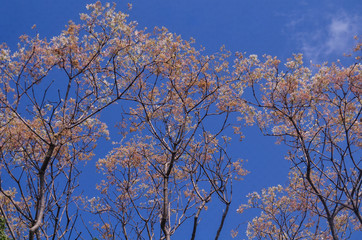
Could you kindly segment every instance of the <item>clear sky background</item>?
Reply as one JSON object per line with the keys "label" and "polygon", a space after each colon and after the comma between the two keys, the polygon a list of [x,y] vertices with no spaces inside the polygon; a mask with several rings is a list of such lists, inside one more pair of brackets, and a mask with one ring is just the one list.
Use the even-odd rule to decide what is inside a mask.
{"label": "clear sky background", "polygon": [[[350,52],[355,42],[352,38],[356,35],[362,37],[362,0],[356,0],[129,0],[127,1],[116,1],[118,10],[126,11],[130,15],[130,19],[137,21],[140,29],[146,27],[151,30],[156,26],[164,26],[185,39],[194,38],[196,42],[195,47],[203,46],[206,53],[212,53],[216,51],[223,45],[232,52],[245,52],[258,55],[267,54],[277,56],[283,61],[295,53],[303,53],[307,62],[320,63],[327,61],[331,62],[343,57],[343,53]],[[230,239],[230,230],[242,223],[252,219],[253,213],[249,212],[243,215],[236,214],[236,209],[239,204],[246,201],[246,194],[253,191],[258,191],[266,187],[286,183],[289,164],[284,158],[286,151],[285,147],[274,144],[275,139],[261,136],[257,128],[252,127],[244,129],[245,139],[242,143],[234,141],[231,150],[233,158],[249,159],[246,168],[251,172],[243,182],[237,184],[234,188],[233,204],[224,230],[222,239]],[[50,39],[53,35],[58,35],[70,19],[79,23],[79,13],[86,11],[85,5],[95,1],[77,0],[0,0],[0,43],[5,42],[15,50],[19,35],[35,33],[31,28],[36,23],[36,31],[42,36]],[[93,167],[96,160],[105,156],[108,150],[104,146],[97,149],[97,155],[93,162],[88,163],[89,171],[83,175],[81,181],[86,180],[85,192],[91,194],[98,179],[92,175],[97,173]],[[208,239],[209,229],[200,229],[199,239]],[[132,11],[127,9],[127,2],[133,3]],[[362,239],[362,235],[356,235],[356,240]],[[201,221],[208,221],[205,217]],[[117,138],[116,134],[111,136]]]}

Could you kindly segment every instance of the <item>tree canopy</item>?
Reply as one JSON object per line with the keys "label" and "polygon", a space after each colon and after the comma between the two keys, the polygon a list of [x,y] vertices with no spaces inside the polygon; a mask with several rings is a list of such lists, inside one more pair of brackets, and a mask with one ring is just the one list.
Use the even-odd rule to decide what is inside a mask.
{"label": "tree canopy", "polygon": [[[242,214],[252,208],[258,210],[258,215],[247,224],[247,238],[256,239],[346,239],[362,229],[361,97],[362,87],[361,43],[355,46],[352,65],[344,66],[341,62],[311,66],[304,65],[302,54],[296,54],[284,64],[275,57],[230,53],[222,47],[219,52],[211,55],[195,48],[193,40],[187,41],[163,28],[156,28],[152,31],[142,30],[114,5],[97,3],[87,5],[88,12],[80,15],[80,24],[70,21],[63,33],[48,40],[39,36],[21,36],[17,51],[2,43],[0,50],[0,239],[169,239],[178,234],[189,239],[197,239],[198,226],[211,224],[201,214],[209,214],[218,219],[210,229],[215,239],[220,239],[224,224],[230,210]],[[230,156],[228,146],[243,137],[243,129],[254,124],[258,125],[263,134],[276,137],[278,143],[287,145],[286,161],[290,162],[289,182],[247,195],[249,200],[236,209],[230,209],[231,202],[241,198],[234,183],[242,180],[248,172],[242,159]],[[86,163],[99,171],[96,196],[86,196],[79,185],[79,180]],[[108,153],[101,157],[95,154],[96,148],[103,148]],[[237,222],[231,236],[237,238]],[[113,144],[109,146],[110,135]]]}

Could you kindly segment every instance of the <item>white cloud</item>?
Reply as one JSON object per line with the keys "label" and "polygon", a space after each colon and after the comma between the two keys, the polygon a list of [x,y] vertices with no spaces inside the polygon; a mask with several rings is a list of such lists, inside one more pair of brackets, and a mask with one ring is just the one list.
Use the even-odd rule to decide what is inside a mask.
{"label": "white cloud", "polygon": [[344,18],[339,19],[339,18],[332,19],[330,24],[328,28],[328,34],[326,46],[326,52],[327,54],[336,53],[344,53],[342,52],[348,50],[349,46],[353,43],[353,39],[352,39],[357,33],[357,23],[352,20],[354,19],[344,17]]}
{"label": "white cloud", "polygon": [[349,15],[341,11],[339,14],[333,14],[322,16],[320,19],[313,21],[314,18],[304,16],[302,20],[293,22],[293,31],[294,37],[299,44],[301,50],[307,59],[311,60],[315,63],[320,63],[329,59],[334,61],[338,58],[342,57],[344,53],[350,53],[355,44],[354,36],[358,36],[361,37],[362,33],[362,28],[361,26],[362,18],[358,16]]}

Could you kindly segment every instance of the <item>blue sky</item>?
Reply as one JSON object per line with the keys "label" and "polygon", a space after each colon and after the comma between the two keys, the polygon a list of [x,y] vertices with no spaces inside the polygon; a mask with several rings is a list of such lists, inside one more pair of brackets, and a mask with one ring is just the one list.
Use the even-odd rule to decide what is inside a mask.
{"label": "blue sky", "polygon": [[[261,55],[266,54],[274,55],[284,60],[294,53],[303,53],[307,61],[312,61],[316,63],[327,61],[331,62],[342,57],[345,52],[349,53],[354,44],[353,36],[362,36],[362,1],[358,0],[273,0],[136,0],[116,1],[118,9],[129,13],[131,19],[139,22],[139,28],[147,27],[150,31],[155,26],[163,26],[186,39],[195,38],[197,47],[204,46],[206,54],[216,52],[223,44],[229,50]],[[231,150],[234,158],[248,159],[247,168],[251,172],[243,181],[234,187],[234,202],[224,230],[224,239],[230,239],[230,230],[240,223],[250,220],[251,214],[237,215],[236,208],[241,202],[246,201],[245,195],[252,191],[259,191],[264,187],[285,183],[289,166],[284,157],[286,150],[283,146],[273,144],[275,139],[268,137],[263,137],[256,128],[248,128],[243,131],[247,138],[241,143],[235,140]],[[49,38],[60,33],[70,19],[78,22],[80,12],[86,12],[85,5],[91,1],[81,0],[0,0],[0,43],[5,42],[14,49],[20,35],[38,32],[41,36]],[[97,149],[99,157],[105,153],[104,149]],[[132,2],[132,10],[127,9],[127,2]],[[34,31],[30,29],[35,23],[37,27]],[[89,192],[92,188],[93,184],[88,184]],[[203,229],[206,235],[208,229]],[[89,174],[82,177],[89,178]],[[90,181],[97,181],[93,177]]]}
{"label": "blue sky", "polygon": [[[128,1],[117,1],[118,9],[127,11],[126,3],[131,2],[134,8],[129,12],[132,19],[137,21],[141,27],[151,29],[155,26],[163,26],[187,39],[191,37],[196,38],[196,45],[201,45],[211,52],[218,50],[221,45],[225,45],[230,51],[239,51],[260,54],[265,53],[282,57],[287,57],[294,52],[302,52],[311,59],[321,61],[338,58],[346,49],[350,49],[353,44],[353,36],[362,33],[360,25],[361,17],[362,2],[357,0],[332,1],[324,0],[317,1],[295,0],[279,0],[275,1],[265,0],[226,0],[222,1],[212,0],[132,0]],[[49,37],[57,34],[70,19],[77,20],[80,12],[85,12],[84,6],[91,1],[81,0],[74,1],[68,0],[59,1],[49,0],[15,0],[11,1],[1,0],[0,17],[0,41],[15,43],[19,35],[31,32],[30,28],[36,23],[38,33]]]}

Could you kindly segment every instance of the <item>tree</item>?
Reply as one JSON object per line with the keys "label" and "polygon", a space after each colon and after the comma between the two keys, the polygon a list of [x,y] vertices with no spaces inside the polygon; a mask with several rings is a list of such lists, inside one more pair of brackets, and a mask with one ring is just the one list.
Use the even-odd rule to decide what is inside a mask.
{"label": "tree", "polygon": [[[241,213],[246,209],[251,208],[261,210],[261,214],[252,219],[248,224],[247,229],[247,235],[249,239],[331,239],[330,228],[324,221],[323,210],[319,207],[318,198],[313,192],[310,186],[306,186],[300,173],[296,171],[290,172],[289,184],[285,187],[280,185],[261,190],[261,194],[255,192],[248,195],[249,199],[248,203],[240,206],[237,212]],[[359,229],[359,224],[347,209],[342,209],[335,217],[335,233],[342,239],[348,239],[355,230]],[[318,176],[313,176],[314,179],[318,179]]]}
{"label": "tree", "polygon": [[[225,136],[224,131],[228,127],[229,109],[218,106],[220,96],[228,87],[228,78],[226,74],[228,65],[225,59],[229,55],[223,52],[210,56],[204,56],[193,48],[190,43],[170,33],[165,28],[155,31],[156,39],[144,45],[155,64],[148,66],[140,77],[137,92],[129,99],[133,104],[126,113],[130,117],[124,121],[129,125],[129,136],[116,143],[116,147],[103,159],[98,160],[98,167],[107,177],[98,187],[103,197],[90,199],[94,211],[98,213],[103,223],[96,226],[104,239],[150,239],[157,238],[169,240],[183,224],[190,219],[192,223],[188,234],[191,239],[195,239],[201,212],[207,209],[208,204],[212,199],[219,200],[225,207],[221,217],[220,223],[215,232],[215,239],[218,239],[231,202],[231,187],[232,178],[246,173],[242,167],[241,162],[231,160],[227,154],[226,147],[230,137]],[[183,236],[187,235],[184,229]]]}
{"label": "tree", "polygon": [[126,22],[126,15],[115,11],[115,7],[103,6],[98,2],[87,6],[91,13],[80,15],[83,22],[80,26],[70,21],[66,30],[49,41],[36,37],[22,36],[18,51],[13,53],[3,43],[0,53],[0,112],[1,116],[0,135],[0,168],[1,172],[0,189],[2,200],[8,203],[1,211],[1,215],[9,227],[9,235],[15,239],[25,238],[34,239],[50,238],[57,239],[75,234],[74,228],[78,215],[73,200],[79,173],[79,163],[90,160],[98,138],[108,135],[106,125],[99,120],[99,113],[105,108],[124,98],[146,65],[147,59],[140,60],[146,55],[138,52],[138,46],[146,35],[135,30],[135,24]]}
{"label": "tree", "polygon": [[5,233],[6,225],[6,224],[5,220],[1,218],[0,221],[0,239],[2,240],[6,240],[8,239]]}
{"label": "tree", "polygon": [[[99,168],[107,174],[108,181],[99,186],[104,196],[102,200],[107,208],[103,213],[115,218],[115,222],[107,222],[100,228],[108,233],[111,225],[121,223],[124,236],[141,238],[145,227],[150,238],[154,235],[154,226],[157,222],[162,232],[162,238],[168,239],[184,221],[193,217],[193,229],[190,235],[194,240],[199,222],[200,212],[206,208],[213,195],[217,195],[225,207],[219,228],[215,234],[218,238],[228,211],[231,199],[231,180],[236,170],[241,175],[245,174],[240,163],[231,161],[224,149],[229,139],[222,134],[228,123],[229,109],[218,107],[219,94],[227,85],[226,73],[228,65],[224,59],[228,55],[223,51],[219,55],[203,56],[187,42],[163,29],[155,30],[153,35],[136,30],[135,22],[127,23],[125,14],[115,11],[115,7],[98,2],[87,6],[91,14],[81,14],[82,25],[70,22],[65,31],[48,41],[38,37],[22,36],[18,51],[12,53],[6,45],[1,46],[0,65],[2,89],[0,93],[1,115],[1,165],[0,192],[4,203],[1,214],[9,228],[8,233],[15,239],[24,238],[35,239],[80,236],[76,226],[79,210],[74,202],[79,197],[76,191],[80,162],[91,160],[98,138],[108,136],[107,126],[99,120],[102,110],[121,100],[133,101],[130,112],[119,113],[120,119],[130,115],[127,124],[131,124],[128,142],[122,142],[103,160],[99,160]],[[222,121],[219,126],[210,130],[207,121]]]}
{"label": "tree", "polygon": [[[317,218],[322,218],[326,220],[331,238],[336,239],[344,238],[345,236],[339,225],[341,215],[351,219],[348,224],[354,224],[356,230],[361,230],[362,223],[361,212],[361,194],[362,174],[360,154],[361,144],[360,140],[361,134],[361,70],[360,57],[356,56],[356,63],[344,68],[340,63],[334,63],[329,66],[325,64],[316,69],[314,75],[312,70],[303,66],[302,55],[296,55],[285,64],[286,71],[280,71],[280,61],[268,55],[263,63],[253,54],[248,59],[240,55],[236,61],[236,69],[234,73],[240,81],[238,87],[248,87],[251,92],[252,100],[243,101],[248,103],[259,126],[266,135],[278,136],[279,140],[291,148],[287,158],[291,161],[293,170],[303,183],[303,192],[313,195],[311,199],[316,199],[307,203],[312,205]],[[360,44],[354,51],[360,51]]]}
{"label": "tree", "polygon": [[[89,12],[80,15],[81,24],[71,22],[61,34],[49,40],[34,36],[21,36],[17,51],[12,52],[4,43],[0,48],[0,239],[84,239],[87,230],[92,239],[170,239],[180,233],[196,240],[202,216],[207,216],[206,210],[219,214],[219,220],[213,233],[216,240],[220,237],[233,195],[232,181],[242,177],[248,172],[243,168],[242,161],[230,158],[227,147],[231,140],[229,126],[233,126],[236,133],[241,133],[233,118],[235,110],[240,112],[248,125],[256,121],[265,134],[276,136],[291,148],[288,157],[292,165],[289,182],[284,186],[272,187],[249,196],[249,203],[238,208],[240,213],[246,208],[256,208],[264,211],[250,223],[248,229],[249,238],[272,239],[324,238],[333,239],[347,238],[353,231],[362,230],[361,195],[362,174],[360,154],[361,118],[361,70],[360,57],[348,68],[338,63],[320,66],[313,70],[303,66],[301,54],[287,62],[282,72],[279,59],[268,57],[262,63],[255,54],[247,58],[238,53],[234,70],[231,74],[228,61],[230,54],[222,48],[218,53],[207,55],[193,47],[193,41],[186,41],[164,28],[156,29],[151,33],[137,29],[137,23],[127,21],[127,15],[116,11],[114,6],[98,3],[86,5]],[[101,139],[109,136],[108,120],[104,110],[111,107],[121,133],[106,156],[98,160],[97,167],[104,177],[97,186],[99,193],[95,198],[84,198],[77,186],[82,167],[94,157],[94,150]],[[84,222],[80,213],[85,209],[95,215]],[[88,228],[88,222],[95,223]]]}

